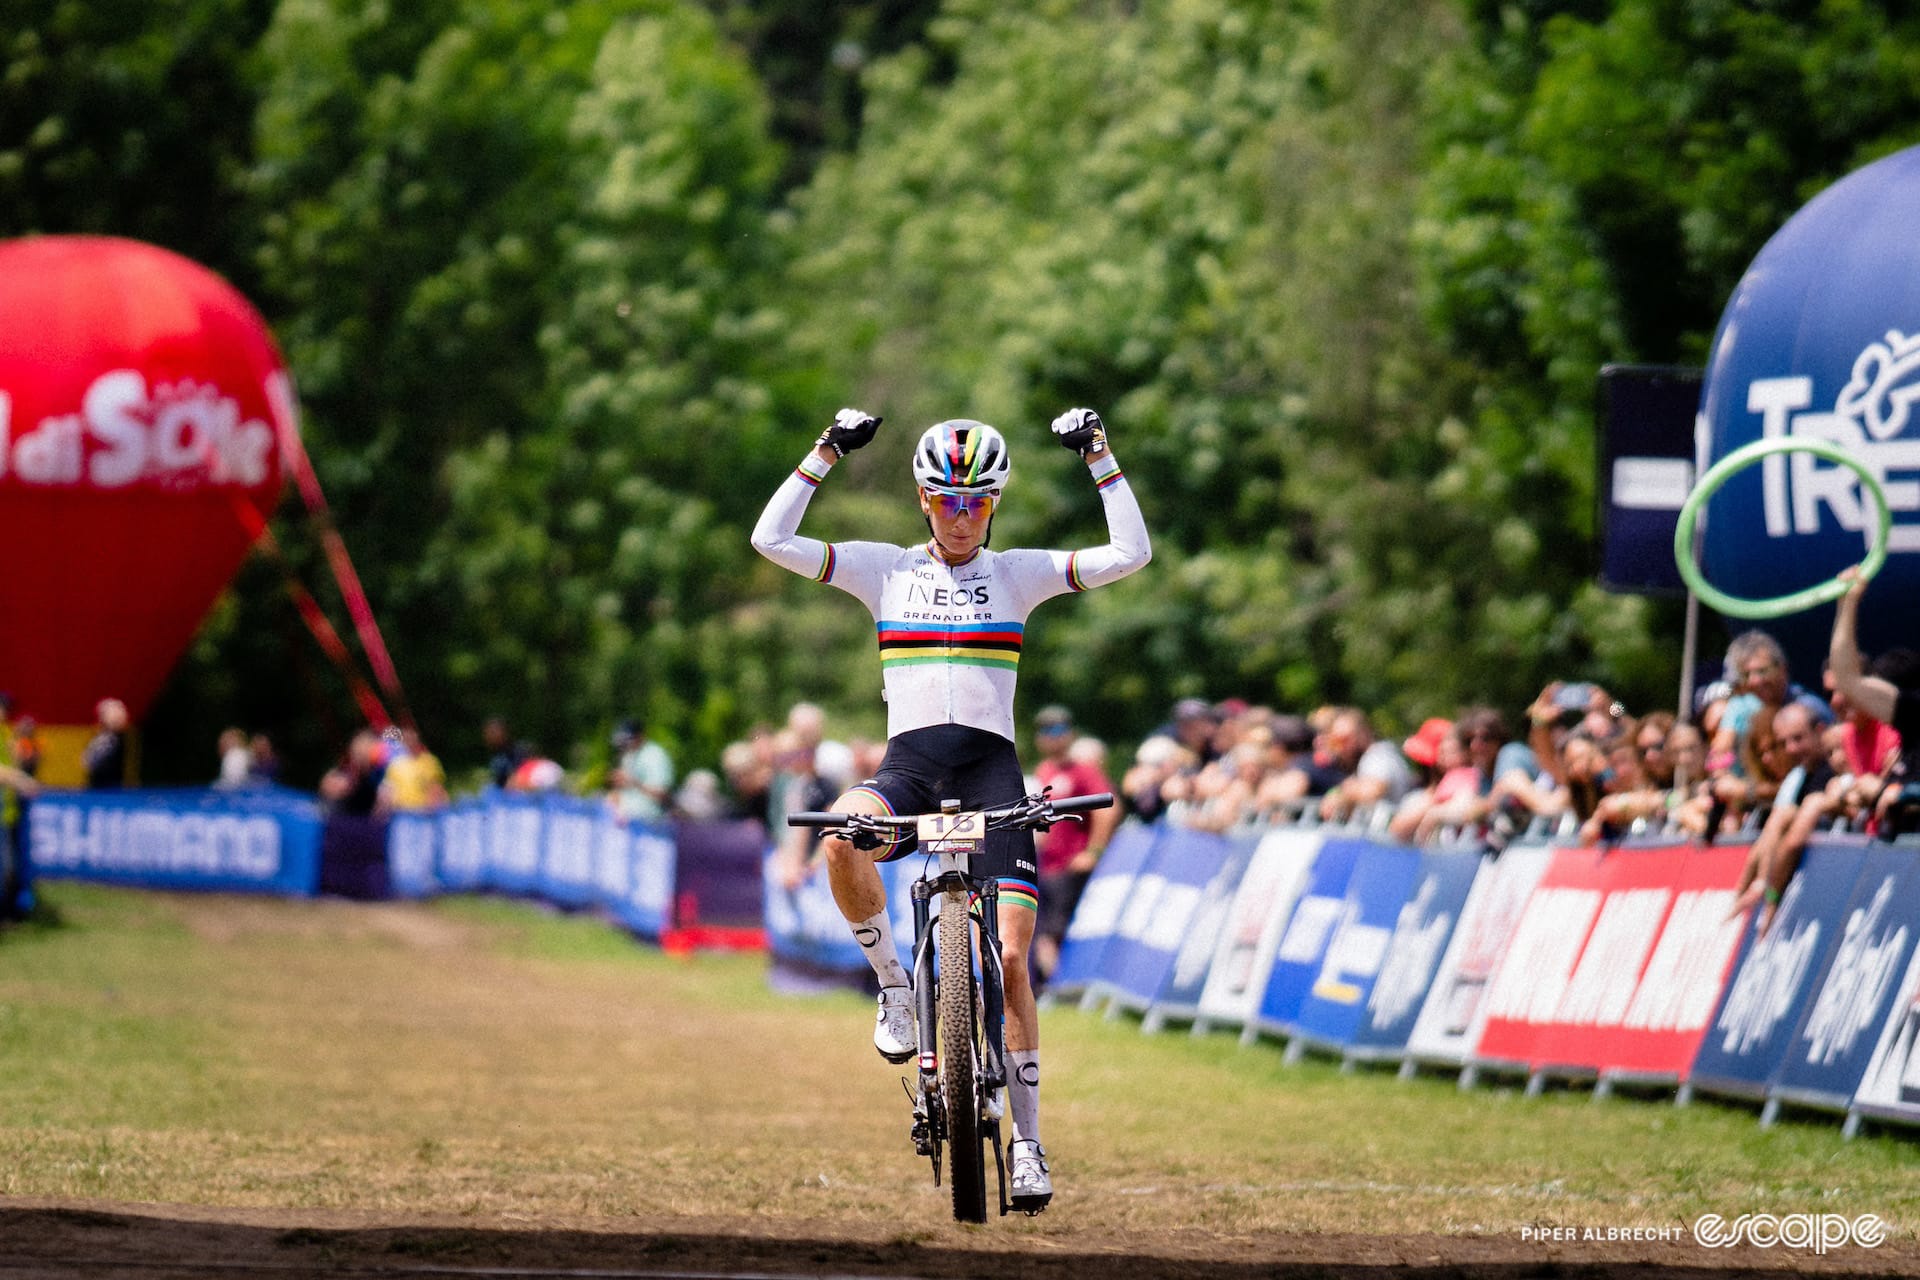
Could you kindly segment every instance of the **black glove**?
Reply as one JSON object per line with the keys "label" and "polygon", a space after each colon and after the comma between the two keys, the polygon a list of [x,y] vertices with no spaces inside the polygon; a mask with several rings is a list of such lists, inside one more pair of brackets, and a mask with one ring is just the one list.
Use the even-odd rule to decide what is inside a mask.
{"label": "black glove", "polygon": [[1063,446],[1082,455],[1106,446],[1103,424],[1097,412],[1086,408],[1074,408],[1057,417],[1052,424],[1052,431]]}
{"label": "black glove", "polygon": [[834,422],[815,441],[816,446],[823,446],[832,450],[837,458],[843,458],[847,453],[862,447],[871,441],[883,419],[852,408],[843,408],[836,414]]}

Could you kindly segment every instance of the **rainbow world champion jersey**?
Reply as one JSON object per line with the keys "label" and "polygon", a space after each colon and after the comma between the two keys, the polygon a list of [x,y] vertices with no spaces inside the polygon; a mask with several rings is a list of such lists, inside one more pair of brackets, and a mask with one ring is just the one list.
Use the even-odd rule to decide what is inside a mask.
{"label": "rainbow world champion jersey", "polygon": [[931,542],[912,547],[873,542],[826,543],[797,535],[798,524],[826,468],[810,453],[770,500],[753,533],[753,546],[769,559],[793,572],[831,584],[861,600],[873,616],[881,658],[889,737],[935,724],[965,724],[1014,740],[1013,704],[1019,660],[1029,613],[1045,599],[1114,582],[1148,563],[1149,540],[1138,504],[1110,453],[1090,464],[1102,498],[1110,535],[1106,545],[1074,551],[1042,550],[979,551],[963,565],[950,566],[933,552]]}

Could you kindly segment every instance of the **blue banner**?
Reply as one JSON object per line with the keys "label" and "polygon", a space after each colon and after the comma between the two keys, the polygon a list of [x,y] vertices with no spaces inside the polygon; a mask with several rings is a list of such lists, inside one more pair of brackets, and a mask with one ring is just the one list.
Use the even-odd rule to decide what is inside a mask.
{"label": "blue banner", "polygon": [[1046,990],[1053,996],[1079,994],[1104,975],[1103,957],[1135,890],[1136,882],[1150,862],[1166,824],[1147,825],[1129,819],[1115,833],[1084,889],[1062,944],[1060,959]]}
{"label": "blue banner", "polygon": [[1790,1043],[1787,1057],[1770,1098],[1812,1106],[1844,1110],[1862,1082],[1920,931],[1920,862],[1912,850],[1876,842],[1869,848],[1833,953]]}
{"label": "blue banner", "polygon": [[1916,948],[1897,991],[1869,1065],[1851,1103],[1849,1124],[1855,1114],[1912,1125],[1920,1124],[1920,947]]}
{"label": "blue banner", "polygon": [[1261,841],[1258,835],[1241,834],[1230,838],[1225,856],[1204,890],[1160,990],[1146,1014],[1147,1029],[1157,1029],[1167,1018],[1193,1020],[1198,1016],[1201,998],[1216,951],[1226,927],[1232,905]]}
{"label": "blue banner", "polygon": [[1095,984],[1126,1008],[1146,1009],[1165,981],[1206,888],[1227,857],[1231,845],[1225,836],[1177,827],[1168,831],[1157,845],[1150,863],[1143,871],[1102,958]]}
{"label": "blue banner", "polygon": [[441,859],[443,823],[441,813],[401,812],[393,815],[388,825],[388,883],[390,892],[395,898],[416,899],[434,896],[444,890],[437,870]]}
{"label": "blue banner", "polygon": [[278,788],[240,791],[136,789],[89,792],[44,791],[28,809],[28,837],[35,873],[46,878],[71,878],[163,889],[232,891],[311,896],[319,890],[321,810],[311,795]]}
{"label": "blue banner", "polygon": [[1798,871],[1788,884],[1768,935],[1755,939],[1756,912],[1749,921],[1730,981],[1723,992],[1687,1078],[1691,1090],[1760,1099],[1775,1081],[1804,1008],[1841,935],[1849,904],[1867,855],[1862,841],[1814,842],[1805,849]]}
{"label": "blue banner", "polygon": [[1300,1010],[1319,977],[1322,963],[1335,934],[1349,912],[1348,890],[1362,854],[1376,847],[1366,840],[1349,837],[1329,837],[1322,843],[1308,875],[1307,881],[1279,942],[1254,1023],[1257,1030],[1293,1035]]}
{"label": "blue banner", "polygon": [[1256,1016],[1279,943],[1325,838],[1320,830],[1284,826],[1268,831],[1258,844],[1229,906],[1208,971],[1195,1024],[1196,1031],[1204,1031],[1214,1024],[1249,1027]]}
{"label": "blue banner", "polygon": [[1479,872],[1493,861],[1476,845],[1424,849],[1420,854],[1413,890],[1397,913],[1385,955],[1351,1043],[1354,1049],[1378,1056],[1404,1050]]}
{"label": "blue banner", "polygon": [[1384,967],[1395,929],[1415,887],[1420,867],[1419,851],[1407,846],[1371,845],[1361,850],[1347,888],[1344,909],[1330,936],[1317,973],[1298,1007],[1293,1033],[1322,1046],[1348,1046],[1358,1032],[1368,1000]]}

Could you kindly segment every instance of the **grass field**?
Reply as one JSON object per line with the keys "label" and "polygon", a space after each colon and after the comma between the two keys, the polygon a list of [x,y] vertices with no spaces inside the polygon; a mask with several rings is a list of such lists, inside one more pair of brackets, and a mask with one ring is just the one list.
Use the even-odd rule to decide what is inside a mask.
{"label": "grass field", "polygon": [[[0,1210],[177,1206],[176,1217],[481,1228],[849,1240],[885,1248],[1018,1250],[1078,1258],[1155,1246],[1167,1256],[1248,1261],[1366,1253],[1339,1241],[1438,1237],[1430,1261],[1463,1259],[1447,1241],[1499,1246],[1516,1260],[1560,1255],[1522,1240],[1523,1227],[1682,1227],[1704,1213],[1876,1213],[1893,1239],[1850,1265],[1916,1270],[1920,1145],[1904,1134],[1844,1140],[1831,1120],[1759,1128],[1751,1108],[1557,1092],[1529,1100],[1512,1086],[1460,1092],[1449,1075],[1400,1081],[1389,1070],[1343,1075],[1329,1062],[1283,1066],[1279,1046],[1161,1033],[1064,1009],[1045,1013],[1045,1131],[1060,1191],[1048,1214],[959,1228],[906,1141],[906,1104],[896,1077],[867,1044],[871,1004],[851,994],[793,998],[768,991],[763,959],[741,956],[668,957],[600,922],[490,899],[379,905],[150,894],[58,883],[43,885],[43,916],[0,935]],[[1729,1255],[1687,1246],[1690,1264],[1725,1265]],[[1784,1267],[1795,1259],[1745,1251],[1745,1265]],[[1375,1260],[1401,1260],[1428,1247],[1392,1245]],[[1576,1257],[1633,1256],[1601,1246]]]}

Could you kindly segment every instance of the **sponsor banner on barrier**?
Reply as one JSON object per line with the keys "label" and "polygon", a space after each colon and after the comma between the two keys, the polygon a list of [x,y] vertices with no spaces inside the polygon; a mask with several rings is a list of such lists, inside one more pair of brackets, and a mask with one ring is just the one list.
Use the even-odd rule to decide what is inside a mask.
{"label": "sponsor banner on barrier", "polygon": [[478,796],[455,801],[438,815],[439,827],[438,858],[436,875],[441,891],[451,893],[477,892],[487,887],[486,843],[486,801]]}
{"label": "sponsor banner on barrier", "polygon": [[1489,1020],[1474,1053],[1475,1059],[1677,1080],[1691,1064],[1736,951],[1744,920],[1733,916],[1733,887],[1747,852],[1743,847],[1666,847],[1558,850],[1531,897],[1489,996]]}
{"label": "sponsor banner on barrier", "polygon": [[1361,849],[1345,894],[1344,905],[1293,1021],[1292,1032],[1315,1043],[1346,1047],[1352,1043],[1366,1015],[1366,1006],[1386,965],[1397,928],[1415,890],[1421,866],[1420,852],[1408,846],[1371,844]]}
{"label": "sponsor banner on barrier", "polygon": [[1510,846],[1476,877],[1408,1041],[1409,1056],[1436,1064],[1463,1065],[1477,1044],[1488,1015],[1487,993],[1534,889],[1547,867],[1552,850],[1538,845]]}
{"label": "sponsor banner on barrier", "polygon": [[675,834],[668,829],[623,824],[607,805],[589,799],[560,795],[512,795],[490,791],[431,813],[396,813],[388,824],[387,866],[390,891],[400,898],[493,890],[537,897],[569,909],[600,908],[635,933],[657,938],[668,923],[674,897],[678,854]]}
{"label": "sponsor banner on barrier", "polygon": [[1199,1002],[1199,1024],[1245,1025],[1256,1018],[1278,946],[1326,835],[1319,830],[1282,827],[1268,832],[1256,849],[1227,913]]}
{"label": "sponsor banner on barrier", "polygon": [[[871,967],[832,895],[824,863],[818,864],[795,886],[784,885],[777,872],[778,857],[769,849],[763,862],[764,914],[770,952],[776,963],[788,963],[819,974],[840,973],[857,976],[871,974]],[[889,919],[900,964],[910,969],[914,931],[910,890],[922,859],[910,858],[878,865],[887,896]]]}
{"label": "sponsor banner on barrier", "polygon": [[547,900],[565,908],[581,908],[596,902],[594,871],[595,843],[602,828],[617,822],[607,803],[575,797],[554,796],[546,798],[539,863],[537,893]]}
{"label": "sponsor banner on barrier", "polygon": [[1914,949],[1916,932],[1920,927],[1920,860],[1911,848],[1875,843],[1868,849],[1841,927],[1841,934],[1795,1032],[1772,1096],[1805,1105],[1842,1109],[1852,1100],[1874,1055]]}
{"label": "sponsor banner on barrier", "polygon": [[1053,995],[1070,995],[1084,990],[1102,976],[1104,951],[1118,928],[1140,878],[1151,862],[1156,845],[1167,828],[1165,822],[1150,825],[1128,820],[1115,833],[1085,887],[1062,943],[1060,958],[1047,990]]}
{"label": "sponsor banner on barrier", "polygon": [[1299,1009],[1318,978],[1330,943],[1348,915],[1348,890],[1362,854],[1377,847],[1362,839],[1331,836],[1322,841],[1285,929],[1281,934],[1253,1023],[1259,1030],[1285,1034],[1293,1033]]}
{"label": "sponsor banner on barrier", "polygon": [[1687,1076],[1695,1090],[1756,1098],[1763,1096],[1782,1067],[1801,1014],[1840,937],[1852,895],[1866,857],[1865,843],[1858,839],[1810,843],[1784,893],[1769,933],[1762,939],[1753,937],[1754,920],[1746,926],[1740,953]]}
{"label": "sponsor banner on barrier", "polygon": [[1492,862],[1478,845],[1421,850],[1413,889],[1395,916],[1391,937],[1352,1040],[1354,1049],[1388,1052],[1405,1048],[1478,874]]}
{"label": "sponsor banner on barrier", "polygon": [[1225,932],[1227,920],[1235,898],[1260,843],[1260,836],[1242,834],[1229,838],[1228,849],[1217,871],[1206,885],[1162,986],[1149,1009],[1148,1018],[1155,1023],[1168,1017],[1190,1019],[1196,1016],[1216,949]]}
{"label": "sponsor banner on barrier", "polygon": [[1875,1118],[1920,1125],[1920,946],[1916,946],[1891,1004],[1891,1010],[1854,1098],[1850,1109]]}
{"label": "sponsor banner on barrier", "polygon": [[1160,989],[1200,904],[1206,886],[1224,863],[1231,846],[1226,836],[1185,829],[1169,830],[1157,844],[1150,863],[1141,874],[1102,957],[1094,984],[1128,1007],[1146,1008]]}
{"label": "sponsor banner on barrier", "polygon": [[532,896],[539,893],[546,809],[545,796],[498,791],[486,795],[482,806],[483,886],[506,894]]}
{"label": "sponsor banner on barrier", "polygon": [[440,812],[396,812],[388,822],[388,888],[393,897],[405,899],[415,899],[433,896],[444,890],[437,870],[441,855],[443,820]]}
{"label": "sponsor banner on barrier", "polygon": [[46,791],[30,806],[26,820],[30,857],[36,874],[44,878],[70,878],[165,889],[237,891],[312,896],[319,888],[322,812],[311,795],[278,788],[240,791],[139,789],[87,792]]}
{"label": "sponsor banner on barrier", "polygon": [[619,834],[609,840],[623,836],[627,845],[629,873],[625,893],[607,903],[614,916],[630,930],[645,937],[658,938],[670,924],[679,866],[679,855],[674,838],[663,830],[641,826],[622,828],[616,824],[613,830]]}

